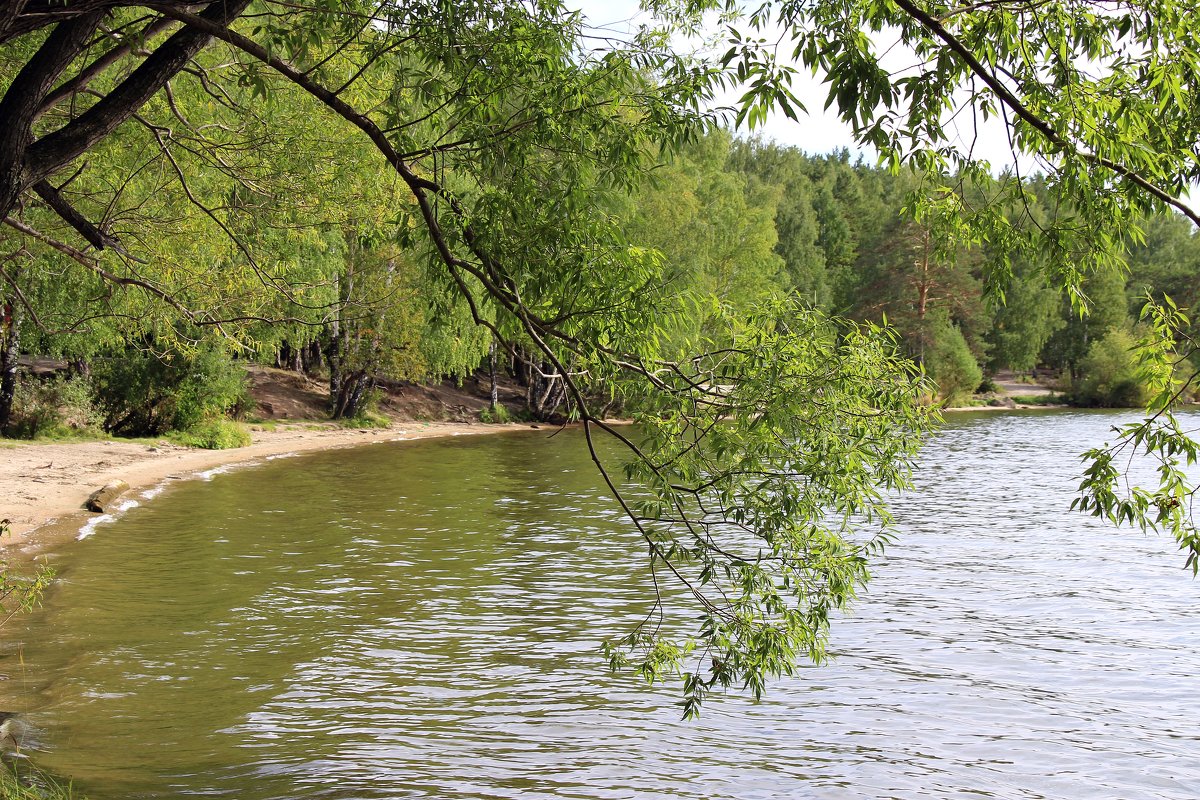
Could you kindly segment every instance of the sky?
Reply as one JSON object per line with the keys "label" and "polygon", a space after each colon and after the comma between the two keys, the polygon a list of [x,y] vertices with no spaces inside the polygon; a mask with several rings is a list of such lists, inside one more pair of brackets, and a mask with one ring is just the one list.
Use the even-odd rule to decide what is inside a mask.
{"label": "sky", "polygon": [[[779,113],[772,114],[765,126],[755,129],[754,135],[815,153],[823,153],[846,147],[857,153],[849,128],[832,114],[823,112],[826,93],[816,78],[810,78],[806,70],[793,87],[809,111],[798,123]],[[649,17],[640,12],[638,0],[577,0],[573,5],[581,10],[592,26],[624,33],[628,32],[640,22],[648,21]],[[734,105],[739,93],[732,92],[718,99],[717,105]],[[741,135],[749,135],[749,131],[740,131]]]}
{"label": "sky", "polygon": [[[877,156],[872,150],[864,151],[854,143],[850,128],[831,111],[824,111],[828,88],[802,66],[791,87],[807,108],[807,114],[800,114],[800,121],[793,121],[778,111],[772,114],[765,125],[755,129],[752,134],[785,145],[796,147],[810,153],[826,153],[843,148],[849,149],[852,154],[861,154],[871,161]],[[592,27],[609,29],[619,33],[628,33],[640,22],[647,22],[650,18],[640,10],[638,0],[576,0],[570,4],[582,11]],[[973,142],[975,155],[991,160],[994,169],[1001,169],[1013,161],[1005,130],[998,122],[982,125],[977,137],[973,128],[959,131],[960,145],[964,149]],[[718,99],[717,105],[735,105],[740,92],[732,92]],[[900,53],[890,53],[893,62],[903,58],[902,48],[893,48]],[[1022,158],[1022,170],[1028,170],[1032,165]],[[739,130],[737,135],[750,136],[751,131]]]}
{"label": "sky", "polygon": [[[795,122],[779,112],[772,113],[765,124],[754,131],[738,130],[734,134],[745,137],[752,135],[816,154],[827,153],[845,148],[854,156],[860,155],[872,163],[878,155],[872,150],[855,145],[850,128],[833,113],[824,110],[828,89],[806,69],[801,66],[791,88],[808,110]],[[970,149],[975,158],[989,161],[994,175],[1017,164],[1023,175],[1046,171],[1046,165],[1027,155],[1014,156],[1006,128],[998,118],[983,122],[974,122],[969,114],[964,114],[961,128],[952,121],[947,123],[947,131],[958,136],[954,142],[963,153]],[[629,33],[640,23],[648,22],[650,17],[640,10],[639,0],[567,0],[567,5],[580,9],[592,26],[609,28],[617,33]],[[903,59],[916,59],[911,50],[873,35],[885,55],[883,61],[886,67],[895,70],[903,69]],[[1200,182],[1181,193],[1181,199],[1190,204],[1200,203]],[[719,98],[716,105],[735,105],[740,92],[732,92]]]}

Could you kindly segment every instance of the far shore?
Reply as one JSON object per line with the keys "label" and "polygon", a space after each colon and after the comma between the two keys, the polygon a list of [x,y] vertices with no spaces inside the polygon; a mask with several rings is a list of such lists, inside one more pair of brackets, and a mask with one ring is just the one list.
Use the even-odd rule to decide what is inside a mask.
{"label": "far shore", "polygon": [[1004,411],[1037,410],[1064,410],[1078,407],[1063,403],[1035,404],[1022,404],[1018,403],[1010,406],[1003,405],[950,406],[942,408],[941,412],[981,412]]}
{"label": "far shore", "polygon": [[348,429],[333,425],[300,424],[254,429],[250,446],[224,450],[195,449],[164,442],[155,443],[109,440],[52,443],[0,441],[0,519],[8,519],[9,533],[0,543],[1,548],[27,553],[44,550],[77,533],[88,520],[100,516],[83,508],[91,493],[113,481],[124,481],[130,488],[121,499],[138,499],[141,492],[168,481],[198,477],[198,473],[219,467],[256,463],[275,456],[380,443],[488,433],[529,428],[525,425],[446,422],[396,421],[387,429]]}

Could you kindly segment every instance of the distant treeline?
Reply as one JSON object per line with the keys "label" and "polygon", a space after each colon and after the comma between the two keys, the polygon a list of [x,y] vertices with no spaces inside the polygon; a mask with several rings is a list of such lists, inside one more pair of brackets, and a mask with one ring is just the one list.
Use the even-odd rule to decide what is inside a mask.
{"label": "distant treeline", "polygon": [[[322,376],[329,384],[332,417],[362,415],[379,380],[461,379],[479,370],[510,375],[527,388],[529,416],[548,419],[568,413],[570,398],[526,340],[474,325],[473,311],[409,235],[408,209],[388,217],[388,183],[371,174],[314,177],[294,154],[270,150],[257,156],[273,168],[271,200],[249,199],[236,187],[211,187],[237,206],[237,230],[192,227],[195,207],[180,206],[177,227],[154,244],[175,287],[169,301],[104,287],[95,277],[75,283],[53,278],[71,274],[72,261],[49,247],[33,255],[48,263],[25,272],[24,294],[47,312],[34,324],[14,301],[6,309],[0,418],[8,435],[29,435],[57,428],[96,428],[127,435],[198,430],[200,443],[234,443],[221,420],[248,405],[229,359],[248,359]],[[841,152],[822,156],[716,132],[703,136],[646,173],[644,181],[601,197],[595,207],[620,221],[628,243],[657,265],[655,290],[690,298],[689,312],[660,322],[665,351],[681,353],[719,319],[718,306],[744,313],[780,294],[792,294],[823,313],[893,326],[901,349],[931,375],[941,401],[962,401],[1000,370],[1049,372],[1073,401],[1087,405],[1137,405],[1145,399],[1130,349],[1139,335],[1138,314],[1147,294],[1191,307],[1200,292],[1200,245],[1187,222],[1169,214],[1142,220],[1140,237],[1126,243],[1128,264],[1081,277],[1079,296],[1064,297],[1050,254],[1017,252],[1004,241],[948,246],[946,201],[972,213],[1005,213],[991,205],[987,189],[965,180],[953,193],[929,194],[914,171],[892,172]],[[66,377],[40,382],[11,368],[20,354],[62,358],[72,368]],[[1033,224],[1067,213],[1043,196],[1035,179],[1021,214]],[[189,292],[220,299],[221,323],[197,318]],[[250,269],[211,269],[251,252],[257,256]],[[620,390],[598,379],[589,388],[619,404]],[[283,197],[279,184],[308,189]]]}
{"label": "distant treeline", "polygon": [[[1074,304],[1048,276],[1054,275],[1053,253],[1015,255],[990,242],[945,250],[935,207],[920,210],[923,187],[911,172],[895,174],[842,153],[818,157],[768,143],[729,142],[725,169],[741,181],[749,201],[774,221],[778,265],[767,275],[824,311],[857,319],[885,320],[897,330],[909,355],[923,363],[947,398],[973,392],[985,377],[1003,369],[1026,373],[1042,368],[1060,377],[1062,387],[1078,404],[1138,406],[1144,400],[1130,349],[1140,332],[1136,321],[1147,296],[1169,296],[1181,306],[1192,307],[1200,293],[1200,245],[1189,222],[1170,213],[1141,220],[1142,238],[1126,242],[1127,269],[1119,265],[1082,278],[1082,295]],[[1030,218],[1046,220],[1067,212],[1051,203],[1034,180],[1024,208]],[[987,209],[987,192],[965,182],[959,191],[963,203]],[[1001,293],[985,291],[986,277],[994,277]]]}

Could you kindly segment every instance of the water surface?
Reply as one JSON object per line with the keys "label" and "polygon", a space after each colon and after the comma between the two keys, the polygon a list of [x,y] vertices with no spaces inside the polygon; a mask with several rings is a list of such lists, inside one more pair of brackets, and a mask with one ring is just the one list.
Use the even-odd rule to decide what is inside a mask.
{"label": "water surface", "polygon": [[816,798],[965,797],[1194,798],[1200,781],[1200,636],[1192,613],[1198,588],[1170,540],[1117,531],[1066,511],[1078,480],[1078,452],[1105,439],[1113,414],[1059,413],[956,416],[924,451],[919,490],[896,503],[901,533],[853,616],[834,625],[834,663],[775,685],[761,705],[737,696],[712,700],[700,722],[681,722],[673,686],[650,692],[634,679],[606,674],[597,648],[602,637],[627,630],[647,602],[643,549],[608,501],[576,435],[535,433],[374,446],[289,459],[173,488],[61,554],[62,579],[42,612],[20,623],[21,664],[9,653],[4,693],[25,708],[39,732],[36,763],[74,780],[92,799],[198,796],[261,800],[291,798]]}

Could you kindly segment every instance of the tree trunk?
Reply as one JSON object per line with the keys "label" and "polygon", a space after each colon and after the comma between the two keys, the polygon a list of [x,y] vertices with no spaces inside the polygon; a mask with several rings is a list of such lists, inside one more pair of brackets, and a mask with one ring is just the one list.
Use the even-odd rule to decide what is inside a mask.
{"label": "tree trunk", "polygon": [[330,407],[335,420],[347,415],[339,411],[343,405],[346,388],[345,383],[352,375],[346,371],[346,361],[351,355],[351,325],[342,320],[342,314],[353,294],[354,282],[353,262],[357,252],[357,240],[351,231],[347,236],[348,251],[344,265],[344,270],[334,274],[335,289],[338,296],[338,303],[329,326],[330,338],[326,353],[330,371],[329,386]]}
{"label": "tree trunk", "polygon": [[300,357],[301,369],[307,375],[312,376],[319,370],[322,362],[322,349],[319,341],[315,339],[307,344],[301,351]]}
{"label": "tree trunk", "polygon": [[17,371],[20,348],[20,331],[22,319],[22,309],[17,303],[9,302],[2,307],[3,318],[0,327],[0,432],[6,433],[10,432],[17,377]]}
{"label": "tree trunk", "polygon": [[522,370],[527,376],[526,408],[532,418],[541,421],[550,421],[557,417],[559,409],[567,399],[564,379],[555,372],[547,372],[553,369],[550,365],[531,361],[525,361]]}
{"label": "tree trunk", "polygon": [[[35,140],[33,130],[56,83],[75,58],[88,47],[93,33],[111,9],[102,6],[83,9],[79,14],[57,23],[6,89],[0,105],[0,195],[0,219],[10,215],[22,194],[32,187],[56,212],[98,250],[115,243],[74,209],[45,180],[82,155],[131,117],[214,38],[210,33],[184,26],[155,48],[138,66],[100,99],[70,121]],[[202,20],[217,26],[227,26],[243,13],[251,0],[228,0],[210,5],[197,13]]]}
{"label": "tree trunk", "polygon": [[74,358],[69,361],[68,368],[68,374],[74,377],[86,380],[90,380],[91,376],[91,366],[89,361],[85,358]]}
{"label": "tree trunk", "polygon": [[329,394],[331,406],[336,405],[337,400],[341,393],[343,381],[343,361],[341,351],[341,342],[336,321],[331,326],[331,332],[324,353],[329,370]]}
{"label": "tree trunk", "polygon": [[332,415],[334,419],[344,419],[356,417],[362,410],[363,405],[373,384],[371,377],[365,370],[356,370],[345,375],[340,383],[338,395],[334,399]]}
{"label": "tree trunk", "polygon": [[291,365],[293,357],[293,351],[288,340],[281,341],[277,350],[275,361],[275,367],[279,369],[291,369]]}
{"label": "tree trunk", "polygon": [[489,354],[490,399],[490,408],[494,410],[499,405],[498,398],[497,366],[496,353],[496,344],[494,338],[490,341]]}

